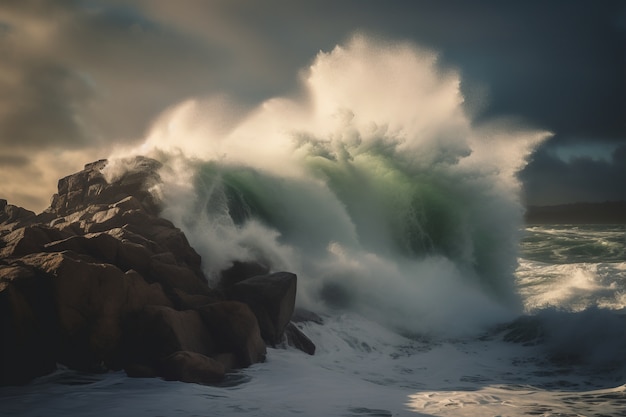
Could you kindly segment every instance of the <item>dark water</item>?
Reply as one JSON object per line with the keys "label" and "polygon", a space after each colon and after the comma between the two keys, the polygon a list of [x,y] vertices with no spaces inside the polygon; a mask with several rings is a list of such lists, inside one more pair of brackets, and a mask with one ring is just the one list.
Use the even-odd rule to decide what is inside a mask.
{"label": "dark water", "polygon": [[587,262],[591,263],[604,262],[626,262],[626,225],[549,225],[543,226],[528,227],[521,242],[522,257],[529,260],[548,263],[566,263]]}

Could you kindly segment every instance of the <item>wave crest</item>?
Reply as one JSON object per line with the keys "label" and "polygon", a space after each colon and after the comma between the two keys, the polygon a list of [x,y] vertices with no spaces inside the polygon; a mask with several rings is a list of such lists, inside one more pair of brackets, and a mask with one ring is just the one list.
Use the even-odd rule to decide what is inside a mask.
{"label": "wave crest", "polygon": [[234,260],[259,259],[270,263],[273,269],[288,269],[300,275],[299,303],[312,309],[350,309],[407,331],[462,333],[519,312],[520,303],[513,286],[522,209],[518,199],[519,187],[516,175],[535,145],[547,136],[546,132],[528,131],[501,124],[475,126],[463,107],[459,74],[440,68],[436,54],[408,44],[385,43],[359,35],[328,53],[320,53],[303,78],[303,93],[295,98],[273,98],[251,110],[235,106],[223,97],[190,100],[163,114],[138,152],[155,156],[164,163],[161,193],[167,206],[163,214],[180,226],[203,257],[207,274],[212,277]]}

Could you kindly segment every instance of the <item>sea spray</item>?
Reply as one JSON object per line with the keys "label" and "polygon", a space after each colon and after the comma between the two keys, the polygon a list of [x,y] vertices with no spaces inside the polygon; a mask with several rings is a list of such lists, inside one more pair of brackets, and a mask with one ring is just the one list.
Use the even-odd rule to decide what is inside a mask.
{"label": "sea spray", "polygon": [[513,286],[522,209],[518,198],[519,186],[516,176],[532,149],[548,134],[497,124],[475,126],[464,109],[459,74],[439,67],[436,54],[408,44],[389,44],[357,35],[345,46],[338,46],[330,53],[320,53],[302,79],[303,91],[294,98],[273,98],[252,109],[236,107],[225,97],[189,100],[171,109],[156,121],[149,137],[134,153],[148,154],[163,162],[162,184],[157,191],[166,205],[163,214],[179,225],[202,256],[206,274],[213,279],[234,260],[258,260],[270,264],[273,270],[286,269],[299,274],[299,305],[318,311],[351,311],[405,331],[452,335],[470,332],[483,325],[506,319],[519,311],[520,304]]}

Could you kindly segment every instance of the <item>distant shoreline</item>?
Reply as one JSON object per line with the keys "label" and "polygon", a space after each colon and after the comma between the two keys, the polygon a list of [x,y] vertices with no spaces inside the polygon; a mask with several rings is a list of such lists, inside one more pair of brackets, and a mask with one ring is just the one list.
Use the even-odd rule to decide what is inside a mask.
{"label": "distant shoreline", "polygon": [[611,201],[613,202],[591,203],[577,203],[547,206],[528,206],[524,218],[526,224],[626,224],[626,201]]}

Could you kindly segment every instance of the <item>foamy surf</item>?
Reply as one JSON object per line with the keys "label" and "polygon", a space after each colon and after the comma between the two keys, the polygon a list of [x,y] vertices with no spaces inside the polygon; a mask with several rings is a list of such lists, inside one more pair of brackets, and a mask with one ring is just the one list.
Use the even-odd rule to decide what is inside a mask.
{"label": "foamy surf", "polygon": [[493,323],[514,317],[522,308],[514,283],[522,211],[516,174],[534,148],[548,133],[494,123],[475,126],[463,105],[459,74],[439,65],[436,54],[409,44],[392,44],[357,35],[346,45],[319,54],[302,77],[302,91],[297,96],[272,98],[253,109],[240,109],[223,96],[189,101],[172,108],[156,121],[144,144],[131,152],[147,154],[164,162],[163,183],[157,190],[166,205],[163,215],[181,227],[203,258],[206,275],[213,277],[235,260],[259,260],[274,268],[293,271],[299,275],[299,305],[318,312],[352,311],[402,331],[464,336]]}

